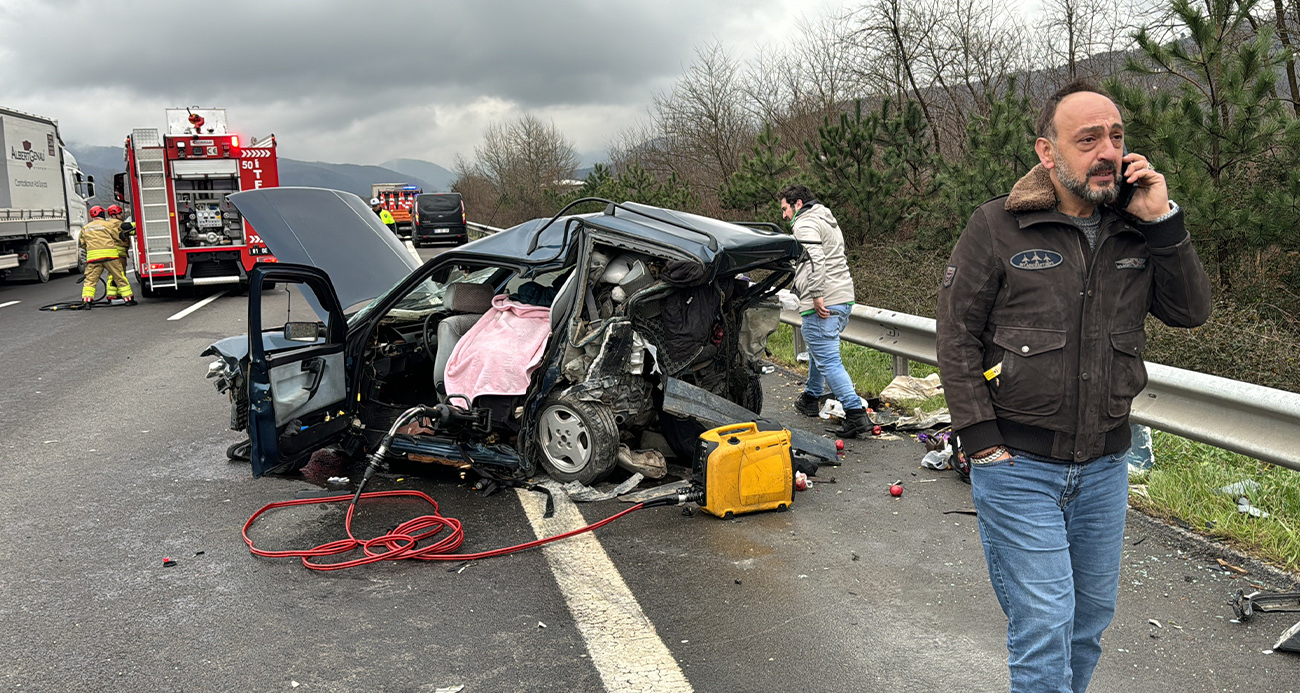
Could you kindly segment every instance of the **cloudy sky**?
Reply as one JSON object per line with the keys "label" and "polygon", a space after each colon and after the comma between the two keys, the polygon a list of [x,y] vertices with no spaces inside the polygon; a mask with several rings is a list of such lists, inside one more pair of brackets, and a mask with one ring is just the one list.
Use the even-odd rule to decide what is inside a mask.
{"label": "cloudy sky", "polygon": [[817,17],[852,3],[841,0],[431,0],[424,1],[248,0],[196,3],[160,0],[0,0],[0,105],[59,119],[65,139],[74,143],[118,146],[133,127],[164,127],[164,108],[196,105],[226,108],[231,129],[248,137],[276,133],[282,157],[373,165],[397,157],[425,159],[449,167],[458,153],[470,158],[486,124],[530,112],[554,121],[587,160],[600,157],[614,136],[645,114],[655,92],[669,88],[699,47],[715,39],[741,59],[763,42],[779,44],[795,16]]}

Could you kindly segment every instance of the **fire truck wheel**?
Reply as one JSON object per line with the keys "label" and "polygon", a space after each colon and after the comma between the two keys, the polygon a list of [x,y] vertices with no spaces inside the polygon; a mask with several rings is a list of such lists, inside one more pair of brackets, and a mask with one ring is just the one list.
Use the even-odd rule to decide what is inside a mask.
{"label": "fire truck wheel", "polygon": [[603,404],[562,397],[553,397],[543,407],[537,422],[536,448],[537,460],[553,479],[561,482],[576,481],[588,486],[604,478],[616,465],[619,447],[619,432],[612,412]]}
{"label": "fire truck wheel", "polygon": [[138,279],[139,285],[139,293],[143,298],[153,299],[158,297],[158,291],[154,290],[150,288],[147,279]]}

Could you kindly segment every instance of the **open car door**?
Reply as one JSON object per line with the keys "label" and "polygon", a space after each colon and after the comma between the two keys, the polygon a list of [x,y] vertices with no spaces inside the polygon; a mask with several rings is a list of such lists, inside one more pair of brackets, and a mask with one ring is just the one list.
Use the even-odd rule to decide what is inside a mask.
{"label": "open car door", "polygon": [[345,356],[347,323],[328,274],[315,267],[282,263],[273,266],[258,265],[250,275],[249,316],[250,335],[259,335],[264,313],[264,301],[270,297],[269,284],[297,285],[305,295],[310,293],[324,321],[288,319],[283,328],[289,347],[275,348],[259,338],[250,338],[249,403],[250,458],[254,476],[287,472],[306,464],[312,452],[340,440],[353,418],[355,397],[350,397]]}

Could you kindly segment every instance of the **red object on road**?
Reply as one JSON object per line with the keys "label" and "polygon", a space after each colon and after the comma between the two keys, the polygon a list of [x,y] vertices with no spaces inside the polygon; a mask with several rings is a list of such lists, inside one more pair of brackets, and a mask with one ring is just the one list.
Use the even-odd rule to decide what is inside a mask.
{"label": "red object on road", "polygon": [[873,427],[872,431],[872,435],[878,436],[882,434],[883,430],[882,427],[877,425]]}
{"label": "red object on road", "polygon": [[897,497],[901,497],[903,491],[903,487],[899,484],[895,484],[890,486],[889,491],[892,496]]}
{"label": "red object on road", "polygon": [[842,451],[845,449],[845,445],[843,439],[837,439],[835,442],[835,446],[837,451]]}

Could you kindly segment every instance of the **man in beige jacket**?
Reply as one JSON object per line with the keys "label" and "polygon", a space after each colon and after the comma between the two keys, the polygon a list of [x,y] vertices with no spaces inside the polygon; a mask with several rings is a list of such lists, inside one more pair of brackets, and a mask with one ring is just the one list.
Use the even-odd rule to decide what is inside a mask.
{"label": "man in beige jacket", "polygon": [[840,352],[840,335],[847,325],[855,299],[854,285],[847,263],[843,235],[834,216],[829,209],[817,201],[807,187],[793,184],[779,194],[783,217],[792,221],[793,234],[804,248],[804,255],[797,267],[793,290],[799,296],[803,336],[808,346],[809,372],[804,391],[795,408],[803,415],[818,416],[820,399],[826,384],[844,407],[846,416],[844,427],[833,432],[844,439],[868,433],[872,428],[863,405],[842,362]]}

